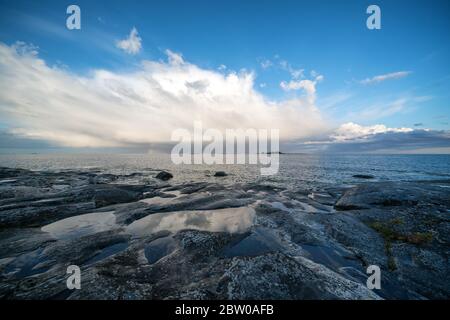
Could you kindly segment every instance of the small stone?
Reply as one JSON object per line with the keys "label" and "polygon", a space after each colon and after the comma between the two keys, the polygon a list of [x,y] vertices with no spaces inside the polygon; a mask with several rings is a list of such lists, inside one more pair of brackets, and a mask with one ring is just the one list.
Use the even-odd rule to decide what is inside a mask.
{"label": "small stone", "polygon": [[156,178],[161,180],[166,181],[174,177],[173,176],[171,173],[164,171],[162,171],[160,172],[156,175]]}
{"label": "small stone", "polygon": [[223,171],[218,171],[213,175],[216,177],[224,177],[229,175],[225,172]]}
{"label": "small stone", "polygon": [[374,179],[374,176],[370,175],[362,174],[357,174],[352,176],[355,178],[366,179]]}

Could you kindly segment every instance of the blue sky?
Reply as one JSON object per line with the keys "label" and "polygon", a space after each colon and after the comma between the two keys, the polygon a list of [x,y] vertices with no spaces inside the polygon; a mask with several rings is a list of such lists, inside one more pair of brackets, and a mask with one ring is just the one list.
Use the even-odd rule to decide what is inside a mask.
{"label": "blue sky", "polygon": [[[319,74],[323,79],[315,83],[315,105],[329,125],[336,127],[349,122],[363,126],[384,125],[390,128],[449,130],[450,72],[450,1],[322,1],[87,1],[8,1],[0,0],[0,42],[10,47],[19,41],[37,46],[40,58],[49,66],[55,66],[79,77],[87,77],[95,70],[106,70],[120,74],[133,72],[140,67],[142,61],[166,61],[167,49],[181,55],[185,61],[202,69],[220,72],[248,72],[254,75],[254,90],[268,101],[285,101],[303,94],[302,90],[284,90],[281,84],[308,79],[313,81]],[[127,37],[134,26],[137,30],[142,48],[134,55],[119,49],[116,42]],[[75,3],[81,7],[81,30],[66,30],[66,7]],[[381,30],[366,29],[366,8],[371,4],[377,4],[381,9]],[[1,123],[6,129],[24,126],[17,117],[5,117]]]}

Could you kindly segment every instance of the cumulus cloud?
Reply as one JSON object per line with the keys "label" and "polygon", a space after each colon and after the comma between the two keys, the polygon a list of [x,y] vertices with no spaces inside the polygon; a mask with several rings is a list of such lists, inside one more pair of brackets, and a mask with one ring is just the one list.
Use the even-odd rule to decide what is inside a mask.
{"label": "cumulus cloud", "polygon": [[172,130],[179,128],[192,129],[194,121],[201,120],[205,128],[215,128],[219,130],[230,128],[280,129],[280,138],[286,140],[304,138],[325,130],[326,125],[313,100],[302,97],[276,102],[270,101],[255,89],[254,74],[250,72],[228,73],[204,69],[185,61],[180,54],[167,50],[168,61],[142,61],[140,67],[131,72],[114,72],[106,70],[92,70],[88,76],[75,75],[66,70],[51,66],[37,56],[34,48],[31,53],[22,45],[10,46],[0,43],[0,118],[13,127],[9,132],[22,137],[45,140],[63,146],[90,147],[143,146],[149,144],[170,142]]}
{"label": "cumulus cloud", "polygon": [[137,54],[141,50],[142,44],[142,39],[139,37],[137,29],[133,27],[127,39],[116,41],[116,46],[124,51],[129,54],[133,55]]}
{"label": "cumulus cloud", "polygon": [[292,80],[288,82],[284,81],[280,82],[280,86],[284,91],[297,90],[304,89],[307,93],[311,95],[315,94],[316,90],[315,86],[317,82],[310,80],[306,80],[294,81]]}
{"label": "cumulus cloud", "polygon": [[167,49],[165,52],[168,58],[168,61],[170,65],[177,66],[184,64],[184,61],[182,55],[179,53],[172,52],[171,50]]}
{"label": "cumulus cloud", "polygon": [[341,125],[331,136],[332,139],[336,141],[344,141],[361,139],[365,139],[370,136],[382,133],[395,132],[410,132],[414,130],[410,128],[389,128],[382,124],[378,124],[371,126],[363,126],[350,122]]}
{"label": "cumulus cloud", "polygon": [[296,146],[297,150],[303,150],[301,151],[341,152],[408,153],[450,153],[450,131],[423,129],[401,128],[390,128],[380,124],[369,126],[364,126],[350,122],[342,125],[331,133],[313,141],[306,141],[301,143]]}
{"label": "cumulus cloud", "polygon": [[391,73],[380,75],[378,75],[371,78],[367,78],[361,81],[361,83],[366,85],[373,84],[374,84],[388,80],[395,79],[399,79],[407,76],[412,73],[409,71],[400,71],[398,72]]}
{"label": "cumulus cloud", "polygon": [[335,143],[330,145],[328,150],[332,152],[358,152],[393,153],[450,153],[450,131],[426,130],[419,130],[400,131],[391,131],[375,134],[368,136],[364,139],[354,140],[350,140],[340,143]]}
{"label": "cumulus cloud", "polygon": [[316,95],[316,87],[317,83],[321,82],[324,78],[322,75],[316,75],[315,79],[313,80],[303,79],[305,80],[292,80],[288,82],[284,81],[280,82],[280,87],[285,91],[287,91],[304,90],[306,94],[307,98],[310,102],[311,103],[315,103]]}
{"label": "cumulus cloud", "polygon": [[[245,71],[237,72],[204,69],[186,61],[181,54],[167,50],[167,61],[143,61],[134,71],[116,72],[105,70],[93,70],[86,76],[72,74],[68,69],[49,65],[39,57],[37,47],[20,42],[10,46],[0,43],[0,118],[9,125],[9,131],[1,133],[4,147],[25,146],[116,147],[145,148],[150,145],[170,143],[172,131],[179,128],[192,129],[194,121],[201,120],[205,128],[214,128],[219,130],[243,128],[279,129],[282,141],[313,150],[324,150],[332,152],[369,152],[386,150],[407,152],[411,150],[450,150],[450,132],[424,129],[391,128],[381,124],[365,126],[349,122],[332,131],[323,118],[316,105],[316,86],[324,77],[316,73],[311,73],[312,79],[292,80],[279,85],[285,90],[303,90],[307,95],[279,101],[271,101],[255,89],[264,85],[255,83],[254,73]],[[29,144],[29,138],[37,143]]]}

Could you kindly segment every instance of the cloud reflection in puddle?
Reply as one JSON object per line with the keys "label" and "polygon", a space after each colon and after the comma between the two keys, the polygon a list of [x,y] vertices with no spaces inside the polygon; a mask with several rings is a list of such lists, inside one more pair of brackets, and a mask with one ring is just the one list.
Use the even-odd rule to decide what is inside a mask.
{"label": "cloud reflection in puddle", "polygon": [[210,210],[183,211],[153,214],[132,222],[125,230],[134,236],[143,236],[162,231],[169,231],[175,233],[181,230],[189,229],[213,232],[244,233],[254,224],[255,216],[254,208],[242,207],[240,208],[233,208]]}

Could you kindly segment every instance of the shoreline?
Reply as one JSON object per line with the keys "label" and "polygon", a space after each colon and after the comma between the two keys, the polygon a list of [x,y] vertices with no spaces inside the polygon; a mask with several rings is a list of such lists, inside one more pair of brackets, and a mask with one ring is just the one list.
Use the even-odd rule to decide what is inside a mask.
{"label": "shoreline", "polygon": [[[135,182],[140,173],[121,175],[84,170],[58,172],[0,168],[0,290],[0,299],[117,299],[126,297],[134,299],[449,299],[450,283],[441,280],[448,279],[449,212],[450,204],[449,194],[450,180],[394,182],[365,180],[353,187],[331,186],[318,190],[288,186],[276,186],[251,182],[231,183],[162,181],[155,178],[139,184]],[[66,287],[66,267],[72,264],[79,265],[82,272],[82,290],[69,291]],[[367,265],[379,265],[382,272],[382,289],[372,291],[365,287]]]}

